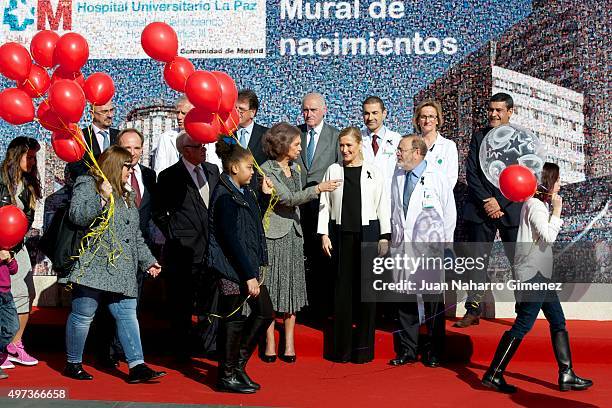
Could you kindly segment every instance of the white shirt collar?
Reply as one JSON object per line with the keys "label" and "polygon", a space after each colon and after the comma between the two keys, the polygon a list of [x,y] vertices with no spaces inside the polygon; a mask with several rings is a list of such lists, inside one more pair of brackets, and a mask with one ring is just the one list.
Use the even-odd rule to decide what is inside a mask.
{"label": "white shirt collar", "polygon": [[240,129],[245,129],[248,135],[251,135],[254,127],[254,121],[253,121],[246,127]]}
{"label": "white shirt collar", "polygon": [[[313,128],[318,137],[321,133],[322,129],[324,125],[324,120],[318,124],[318,125]],[[312,129],[308,129],[308,133],[310,130]]]}
{"label": "white shirt collar", "polygon": [[[382,125],[378,132],[375,133],[381,140],[384,140],[385,138],[386,130],[386,126],[384,125]],[[372,138],[374,133],[370,131],[366,126],[365,132],[365,136],[370,139]]]}
{"label": "white shirt collar", "polygon": [[195,170],[196,167],[202,167],[201,165],[195,166],[197,165],[194,165],[183,157],[181,157],[181,159],[186,167],[188,171],[191,175],[195,174],[194,170]]}

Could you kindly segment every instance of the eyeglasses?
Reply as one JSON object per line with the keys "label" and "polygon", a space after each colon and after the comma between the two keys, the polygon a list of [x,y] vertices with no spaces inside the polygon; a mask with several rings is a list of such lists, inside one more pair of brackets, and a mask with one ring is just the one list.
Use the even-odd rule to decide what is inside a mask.
{"label": "eyeglasses", "polygon": [[112,114],[115,112],[115,108],[110,108],[112,109],[98,110],[94,110],[94,114],[98,114],[105,115]]}
{"label": "eyeglasses", "polygon": [[396,150],[397,153],[404,153],[411,152],[417,150],[416,148],[408,149],[403,149],[399,147]]}
{"label": "eyeglasses", "polygon": [[183,146],[186,147],[196,149],[206,148],[206,144],[201,143],[203,144],[191,145],[187,145]]}
{"label": "eyeglasses", "polygon": [[435,115],[420,115],[419,118],[420,120],[425,121],[432,120],[430,121],[437,120],[437,116]]}
{"label": "eyeglasses", "polygon": [[240,113],[244,113],[249,111],[253,109],[250,108],[246,108],[246,109],[242,107],[236,107],[237,111]]}
{"label": "eyeglasses", "polygon": [[125,162],[127,163],[123,163],[123,167],[125,167],[129,170],[133,170],[136,167],[137,163],[135,164],[130,163],[132,162]]}

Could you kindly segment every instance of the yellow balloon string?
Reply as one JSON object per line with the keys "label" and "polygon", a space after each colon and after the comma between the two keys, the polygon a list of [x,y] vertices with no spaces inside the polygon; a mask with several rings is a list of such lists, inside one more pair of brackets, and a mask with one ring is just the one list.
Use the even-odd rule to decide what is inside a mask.
{"label": "yellow balloon string", "polygon": [[[269,228],[270,220],[270,215],[273,211],[279,199],[279,197],[273,186],[268,206],[264,214],[262,223],[265,232]],[[235,134],[235,132],[228,129],[223,121],[217,113],[214,113],[222,127],[227,133],[231,137],[235,140],[238,145],[250,152],[253,157],[253,164],[258,173],[263,177],[266,177],[266,174],[256,161],[248,146],[242,146]],[[226,319],[239,312],[251,297],[249,294],[240,305],[228,314],[224,316],[212,313],[208,313],[207,316],[209,323],[212,323],[212,318]],[[261,278],[258,284],[259,286],[263,285],[265,278],[265,273],[268,267],[261,267]],[[237,129],[238,126],[231,117],[233,128]]]}

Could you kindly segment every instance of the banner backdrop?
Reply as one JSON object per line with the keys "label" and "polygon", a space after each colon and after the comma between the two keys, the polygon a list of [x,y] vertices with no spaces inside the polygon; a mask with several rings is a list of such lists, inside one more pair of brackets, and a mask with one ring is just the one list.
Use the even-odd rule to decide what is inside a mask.
{"label": "banner backdrop", "polygon": [[[147,23],[161,20],[173,26],[179,37],[179,54],[192,60],[197,69],[225,71],[235,79],[238,87],[254,89],[262,104],[255,121],[268,126],[280,121],[301,124],[301,98],[308,92],[317,91],[326,97],[328,108],[326,121],[339,128],[351,125],[362,126],[361,103],[369,94],[381,97],[388,109],[387,127],[401,133],[412,132],[413,106],[429,96],[442,102],[445,123],[440,132],[458,144],[460,167],[459,183],[455,191],[459,208],[465,193],[465,160],[472,132],[486,122],[486,100],[494,92],[503,91],[515,96],[516,112],[512,120],[532,130],[550,147],[548,159],[559,163],[568,199],[567,223],[563,233],[566,240],[610,239],[610,123],[607,107],[611,105],[609,75],[611,48],[607,2],[568,0],[535,1],[469,0],[382,0],[320,1],[298,0],[212,0],[114,1],[92,0],[1,0],[0,5],[0,43],[16,41],[28,46],[33,35],[40,29],[81,33],[90,44],[90,60],[82,70],[85,76],[98,71],[109,73],[116,85],[115,127],[137,126],[146,136],[144,161],[147,165],[160,133],[174,125],[173,105],[179,95],[163,83],[162,64],[147,58],[140,45],[140,33]],[[61,198],[63,165],[47,145],[39,161],[47,195],[57,192],[53,199]],[[50,134],[35,123],[14,126],[1,122],[0,127],[0,158],[13,137],[24,134],[48,142]],[[53,210],[37,211],[39,229]],[[4,78],[0,82],[1,89],[15,85]],[[89,115],[84,115],[82,125],[89,123]]]}

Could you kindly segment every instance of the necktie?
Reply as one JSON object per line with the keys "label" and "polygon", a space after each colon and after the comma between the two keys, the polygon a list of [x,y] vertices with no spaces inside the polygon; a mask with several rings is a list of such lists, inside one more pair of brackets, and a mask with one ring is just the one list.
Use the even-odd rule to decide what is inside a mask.
{"label": "necktie", "polygon": [[198,183],[198,188],[201,196],[207,208],[209,204],[209,187],[207,182],[204,176],[203,170],[200,166],[196,166],[194,170],[196,174],[196,178]]}
{"label": "necktie", "polygon": [[245,148],[247,147],[246,138],[246,134],[247,130],[245,128],[241,128],[243,129],[240,129],[239,142],[242,147]]}
{"label": "necktie", "polygon": [[104,130],[100,130],[99,134],[103,137],[103,144],[102,149],[103,151],[107,149],[110,145],[110,141],[108,131]]}
{"label": "necktie", "polygon": [[311,166],[314,158],[315,146],[315,132],[312,128],[309,132],[309,139],[307,147],[307,164],[310,169]]}
{"label": "necktie", "polygon": [[372,146],[374,154],[375,155],[377,154],[379,147],[377,139],[378,139],[378,135],[377,134],[373,134],[372,137]]}
{"label": "necktie", "polygon": [[414,189],[414,185],[411,181],[411,172],[407,172],[404,184],[403,197],[403,208],[404,216],[406,216],[408,209],[410,198],[412,193]]}
{"label": "necktie", "polygon": [[141,193],[138,181],[136,176],[134,172],[131,176],[131,179],[130,184],[134,193],[135,197],[135,204],[137,208],[140,208],[141,203],[142,199]]}

